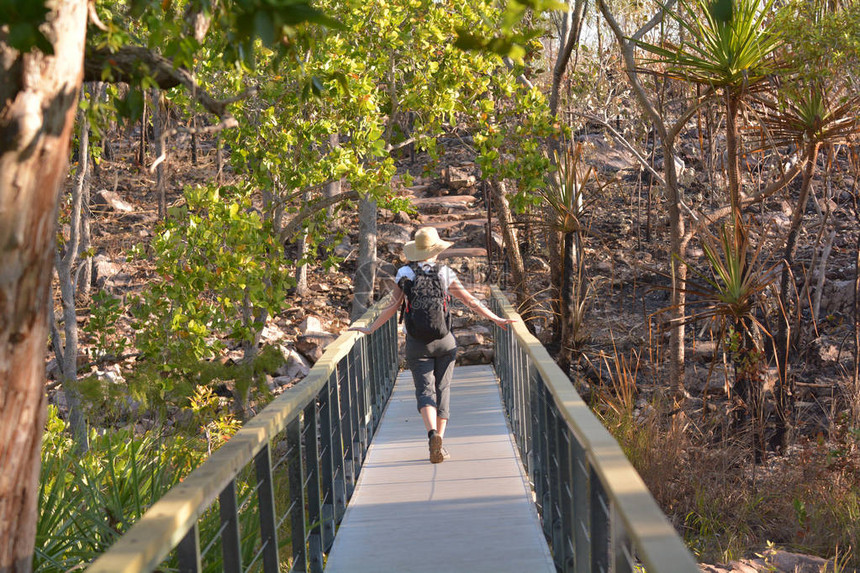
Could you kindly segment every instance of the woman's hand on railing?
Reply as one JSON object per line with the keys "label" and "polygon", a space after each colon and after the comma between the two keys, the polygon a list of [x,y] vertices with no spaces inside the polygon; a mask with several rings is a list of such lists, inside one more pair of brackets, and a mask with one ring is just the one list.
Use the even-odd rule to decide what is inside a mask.
{"label": "woman's hand on railing", "polygon": [[367,327],[357,326],[352,326],[348,328],[348,330],[353,331],[361,332],[363,334],[369,335],[372,331],[371,329]]}
{"label": "woman's hand on railing", "polygon": [[514,319],[508,319],[499,317],[499,318],[492,319],[494,323],[502,329],[507,331],[507,325],[515,323],[517,321]]}

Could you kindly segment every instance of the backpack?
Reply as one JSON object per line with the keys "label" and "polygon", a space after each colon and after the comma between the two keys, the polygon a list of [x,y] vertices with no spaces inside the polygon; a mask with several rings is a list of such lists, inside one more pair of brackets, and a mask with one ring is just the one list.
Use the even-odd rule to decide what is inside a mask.
{"label": "backpack", "polygon": [[402,278],[399,284],[405,295],[401,313],[401,322],[405,322],[406,330],[409,335],[421,342],[426,344],[445,337],[451,329],[450,297],[435,266],[425,271],[420,264],[413,262],[408,265],[415,274],[414,279]]}

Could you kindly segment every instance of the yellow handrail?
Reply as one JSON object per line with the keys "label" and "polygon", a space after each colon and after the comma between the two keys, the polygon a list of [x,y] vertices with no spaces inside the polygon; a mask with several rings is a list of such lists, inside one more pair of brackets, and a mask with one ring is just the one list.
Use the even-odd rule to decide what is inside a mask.
{"label": "yellow handrail", "polygon": [[639,557],[650,573],[698,573],[699,569],[693,557],[614,438],[592,412],[576,391],[569,379],[550,356],[545,348],[529,331],[501,290],[493,285],[492,294],[504,317],[516,319],[511,331],[518,343],[525,351],[552,395],[559,412],[569,428],[586,452],[590,464],[598,476]]}
{"label": "yellow handrail", "polygon": [[[159,500],[107,551],[96,559],[87,569],[87,573],[137,573],[154,570],[182,540],[212,503],[242,468],[253,462],[254,458],[272,438],[284,430],[319,393],[343,357],[347,355],[360,334],[353,331],[345,331],[327,347],[323,355],[300,383],[288,389],[267,406],[181,483],[174,487]],[[361,326],[368,326],[389,301],[387,297],[370,308],[355,324]]]}

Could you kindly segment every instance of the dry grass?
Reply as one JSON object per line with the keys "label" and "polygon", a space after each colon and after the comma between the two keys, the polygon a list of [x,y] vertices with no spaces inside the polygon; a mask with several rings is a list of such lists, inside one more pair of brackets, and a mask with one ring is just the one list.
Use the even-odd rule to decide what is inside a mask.
{"label": "dry grass", "polygon": [[837,559],[845,567],[860,568],[860,429],[851,428],[847,419],[833,431],[827,441],[822,437],[799,442],[784,455],[771,457],[765,464],[755,465],[750,447],[743,446],[744,439],[718,439],[703,432],[682,409],[658,400],[636,402],[634,385],[636,367],[633,359],[620,358],[617,353],[609,362],[612,379],[598,395],[595,409],[615,436],[659,503],[701,562],[715,563],[748,557],[772,544],[793,551]]}

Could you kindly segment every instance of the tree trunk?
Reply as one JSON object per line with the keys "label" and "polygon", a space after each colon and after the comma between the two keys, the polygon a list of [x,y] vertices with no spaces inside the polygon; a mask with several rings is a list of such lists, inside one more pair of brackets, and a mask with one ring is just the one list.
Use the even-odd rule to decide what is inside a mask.
{"label": "tree trunk", "polygon": [[727,113],[726,124],[727,173],[729,186],[729,195],[732,212],[738,212],[738,220],[742,221],[740,214],[741,173],[740,168],[740,136],[737,123],[740,101],[739,97],[732,94],[730,88],[725,88],[726,108]]}
{"label": "tree trunk", "polygon": [[490,185],[493,192],[493,202],[496,207],[508,259],[512,275],[514,290],[517,297],[518,311],[525,319],[529,318],[530,300],[525,279],[525,269],[518,242],[514,231],[512,217],[505,193],[504,182],[493,180]]}
{"label": "tree trunk", "polygon": [[559,355],[559,364],[564,372],[568,374],[576,342],[575,318],[578,312],[577,307],[580,301],[576,295],[577,291],[576,281],[582,281],[581,239],[576,232],[568,232],[564,234],[563,247],[562,310],[563,321],[562,326],[561,348]]}
{"label": "tree trunk", "polygon": [[353,321],[360,317],[373,304],[374,285],[376,274],[377,236],[377,204],[375,200],[367,196],[360,199],[359,206],[359,249],[356,272],[354,282],[354,295],[351,316]]}
{"label": "tree trunk", "polygon": [[[309,292],[307,277],[308,266],[306,260],[308,253],[308,242],[309,236],[307,230],[303,230],[298,239],[298,252],[295,281],[296,281],[296,293],[302,297],[306,296]],[[305,192],[302,196],[303,204],[308,204],[310,200],[310,192]]]}
{"label": "tree trunk", "polygon": [[663,12],[671,7],[671,0],[647,23],[631,36],[623,32],[605,0],[598,0],[598,7],[612,30],[621,49],[626,65],[626,72],[632,91],[644,114],[652,121],[653,127],[661,139],[664,158],[664,196],[667,201],[670,225],[670,243],[669,264],[673,278],[672,303],[669,314],[671,328],[670,341],[670,384],[679,396],[684,393],[684,364],[685,354],[684,337],[685,295],[686,267],[678,262],[677,257],[684,258],[689,238],[685,231],[685,222],[681,209],[681,192],[678,186],[674,160],[674,142],[684,122],[678,122],[668,130],[663,115],[658,111],[646,92],[639,78],[639,66],[636,61],[634,41],[641,38],[663,20]]}
{"label": "tree trunk", "polygon": [[686,265],[680,263],[678,259],[684,260],[689,239],[685,232],[685,221],[681,212],[681,192],[678,186],[674,157],[673,144],[663,141],[665,190],[670,224],[670,253],[669,261],[672,277],[671,307],[668,314],[671,322],[669,355],[670,367],[670,382],[677,396],[683,395],[685,390],[685,325],[684,327],[686,297],[685,293],[687,270]]}
{"label": "tree trunk", "polygon": [[[339,178],[324,185],[323,190],[323,196],[330,199],[340,194],[342,187],[342,179]],[[328,225],[332,228],[339,228],[340,224],[333,219],[335,210],[333,204],[326,209]],[[333,133],[329,135],[329,151],[331,152],[340,146],[340,138],[338,133]],[[326,240],[326,248],[334,248],[334,234],[331,234]],[[337,271],[336,266],[331,266],[328,273],[334,275]]]}
{"label": "tree trunk", "polygon": [[148,110],[147,101],[144,92],[142,113],[140,122],[141,128],[139,139],[139,146],[137,160],[142,169],[146,162],[147,150],[147,108]]}
{"label": "tree trunk", "polygon": [[[323,196],[329,198],[336,196],[340,193],[342,188],[341,179],[337,179],[326,184],[323,188]],[[338,133],[333,133],[329,135],[329,149],[332,151],[340,146],[340,139]],[[334,211],[334,206],[329,206],[327,209],[327,214],[329,221],[333,217]]]}
{"label": "tree trunk", "polygon": [[780,446],[786,446],[788,425],[793,408],[794,385],[789,372],[789,348],[788,325],[791,320],[791,306],[789,302],[789,291],[790,271],[797,249],[797,238],[809,198],[812,178],[817,160],[818,146],[814,145],[808,153],[809,161],[804,169],[799,199],[792,217],[786,241],[780,284],[779,297],[782,303],[782,313],[779,314],[776,341],[777,362],[779,377],[777,384],[775,400],[777,409],[777,422],[775,442]]}
{"label": "tree trunk", "polygon": [[79,116],[80,129],[78,170],[72,192],[72,199],[69,240],[62,246],[57,247],[55,264],[57,273],[63,312],[63,325],[65,340],[61,354],[56,355],[61,368],[63,388],[66,394],[69,410],[70,429],[75,442],[76,453],[83,454],[88,450],[88,440],[86,422],[82,409],[81,400],[77,387],[78,330],[76,312],[77,286],[77,278],[82,267],[78,266],[83,223],[83,206],[84,190],[88,178],[89,126],[85,113],[81,112]]}
{"label": "tree trunk", "polygon": [[562,335],[564,320],[564,307],[562,300],[563,254],[563,243],[559,232],[554,230],[548,230],[548,241],[550,272],[550,297],[553,320],[552,335],[552,342],[556,345],[560,347],[562,343]]}
{"label": "tree trunk", "polygon": [[564,17],[564,25],[559,38],[559,51],[553,69],[550,99],[550,112],[553,117],[557,117],[560,95],[561,84],[574,47],[579,41],[583,15],[587,1],[583,0],[568,1],[569,8]]}
{"label": "tree trunk", "polygon": [[[854,354],[853,361],[852,392],[850,398],[851,420],[854,427],[857,427],[860,422],[860,236],[859,234],[855,244],[855,263],[853,309]],[[858,217],[857,208],[855,203],[855,217]]]}
{"label": "tree trunk", "polygon": [[[151,88],[152,108],[151,116],[152,118],[154,153],[156,158],[160,158],[166,151],[165,147],[166,143],[162,137],[167,125],[165,110],[161,104],[161,91],[157,88]],[[167,215],[166,210],[166,168],[167,160],[159,162],[156,168],[156,188],[158,199],[158,219],[164,221]]]}
{"label": "tree trunk", "polygon": [[53,45],[54,56],[46,56],[36,51],[22,55],[5,44],[5,35],[0,38],[0,467],[0,571],[11,573],[31,571],[36,529],[41,437],[45,419],[44,361],[51,305],[49,301],[54,247],[57,197],[66,173],[70,139],[82,77],[87,5],[83,0],[51,3],[46,23],[40,27]]}

